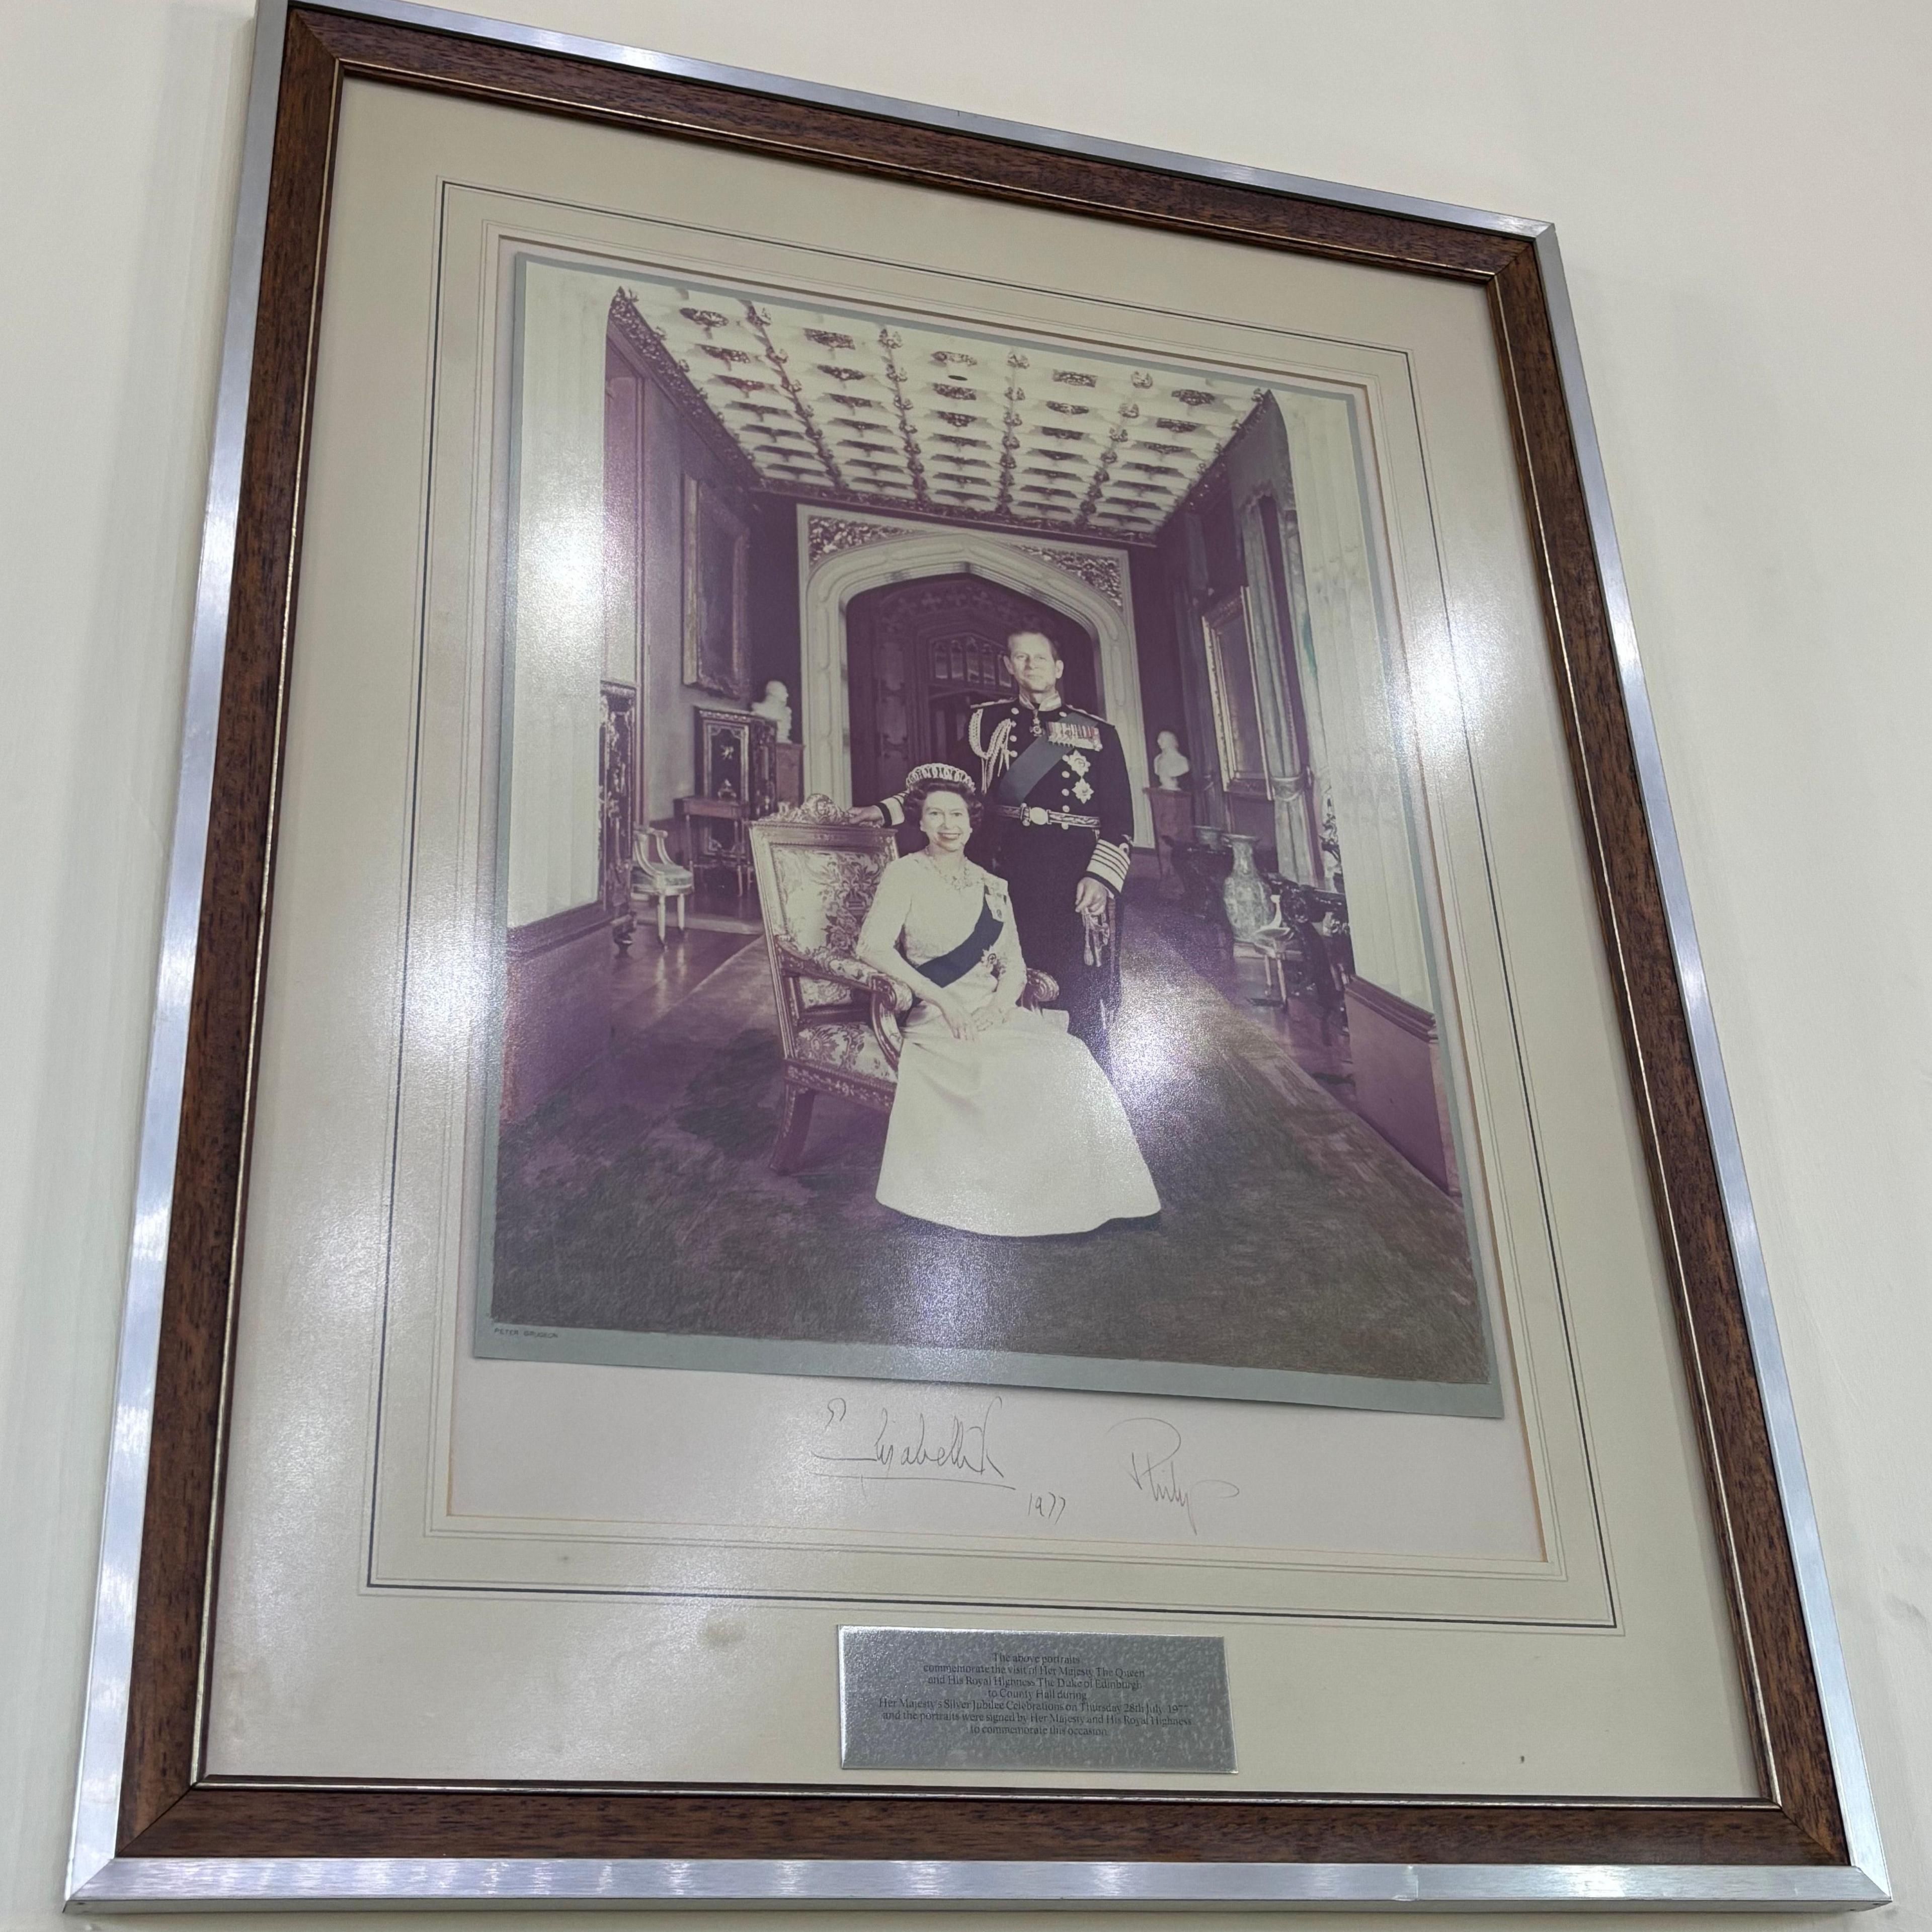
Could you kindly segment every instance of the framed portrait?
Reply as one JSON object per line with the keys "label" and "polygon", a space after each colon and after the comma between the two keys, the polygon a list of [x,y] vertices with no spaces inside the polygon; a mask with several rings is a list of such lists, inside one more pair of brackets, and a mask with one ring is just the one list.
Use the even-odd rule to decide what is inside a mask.
{"label": "framed portrait", "polygon": [[684,478],[684,508],[685,682],[702,690],[741,700],[750,694],[746,668],[748,532],[746,524],[716,488],[694,476]]}
{"label": "framed portrait", "polygon": [[[359,9],[264,4],[217,428],[70,1886],[89,1912],[200,1902],[1858,1905],[1881,1902],[1884,1874],[1562,282],[1548,226],[829,91],[382,0]],[[1155,850],[1151,781],[1163,737],[1184,736],[1204,818]],[[724,825],[732,862],[698,873],[666,849],[664,827]],[[777,733],[796,729],[799,802],[778,805]]]}
{"label": "framed portrait", "polygon": [[1211,695],[1221,784],[1226,791],[1266,795],[1269,780],[1264,755],[1246,596],[1239,591],[1226,596],[1202,614],[1200,622],[1204,644],[1202,660]]}

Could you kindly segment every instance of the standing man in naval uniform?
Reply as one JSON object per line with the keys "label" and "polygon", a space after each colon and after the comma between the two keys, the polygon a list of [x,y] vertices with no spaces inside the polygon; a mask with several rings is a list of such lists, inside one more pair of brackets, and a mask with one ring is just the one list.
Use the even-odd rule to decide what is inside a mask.
{"label": "standing man in naval uniform", "polygon": [[[1118,901],[1126,880],[1133,830],[1131,784],[1118,730],[1102,718],[1065,704],[1059,690],[1064,667],[1052,640],[1038,632],[1020,631],[1007,639],[1007,658],[1018,694],[976,705],[968,715],[964,744],[953,750],[953,760],[979,779],[986,813],[974,856],[1008,882],[1016,932],[1027,962],[1058,980],[1070,1030],[1107,1066],[1107,1023],[1118,1000]],[[902,796],[860,814],[896,826],[905,819]]]}

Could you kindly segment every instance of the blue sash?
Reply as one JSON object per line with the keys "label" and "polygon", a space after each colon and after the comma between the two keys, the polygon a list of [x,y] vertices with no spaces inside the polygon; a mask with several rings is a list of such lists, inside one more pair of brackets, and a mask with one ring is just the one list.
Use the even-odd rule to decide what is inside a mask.
{"label": "blue sash", "polygon": [[939,987],[949,986],[971,970],[998,941],[1003,924],[983,895],[980,913],[973,931],[964,941],[946,953],[920,964],[916,970]]}
{"label": "blue sash", "polygon": [[1042,730],[1026,750],[1008,766],[993,788],[993,797],[997,803],[1012,807],[1022,804],[1049,770],[1060,760],[1066,748],[1052,740],[1049,728]]}

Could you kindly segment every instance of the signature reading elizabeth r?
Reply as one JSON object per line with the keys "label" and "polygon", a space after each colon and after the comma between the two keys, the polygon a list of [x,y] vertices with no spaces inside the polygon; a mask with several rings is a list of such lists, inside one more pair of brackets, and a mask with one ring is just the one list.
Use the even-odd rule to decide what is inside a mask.
{"label": "signature reading elizabeth r", "polygon": [[928,1412],[924,1406],[882,1404],[877,1411],[852,1412],[842,1396],[828,1402],[820,1442],[810,1453],[824,1474],[844,1480],[920,1480],[1012,1490],[992,1448],[992,1435],[1002,1400],[996,1396],[969,1407]]}

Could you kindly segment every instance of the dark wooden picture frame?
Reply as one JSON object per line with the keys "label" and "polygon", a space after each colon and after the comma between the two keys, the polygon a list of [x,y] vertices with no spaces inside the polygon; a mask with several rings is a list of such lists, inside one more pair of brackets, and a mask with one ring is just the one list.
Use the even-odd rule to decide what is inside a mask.
{"label": "dark wooden picture frame", "polygon": [[[1534,236],[1204,177],[1094,154],[340,11],[296,6],[287,13],[275,124],[140,1546],[112,1868],[148,1874],[118,1895],[110,1878],[80,1895],[152,1897],[175,1861],[293,1859],[1141,1861],[1150,1864],[1815,1868],[1822,1899],[1859,1898],[1842,1751],[1836,1755],[1628,709],[1586,486]],[[1760,1792],[1747,1802],[332,1783],[210,1777],[203,1764],[225,1414],[247,1190],[252,1102],[331,178],[344,86],[352,77],[519,106],[1034,206],[1448,278],[1482,290],[1512,413],[1569,754],[1675,1302],[1760,1772]],[[728,682],[694,659],[687,674],[742,696],[742,632]]]}

